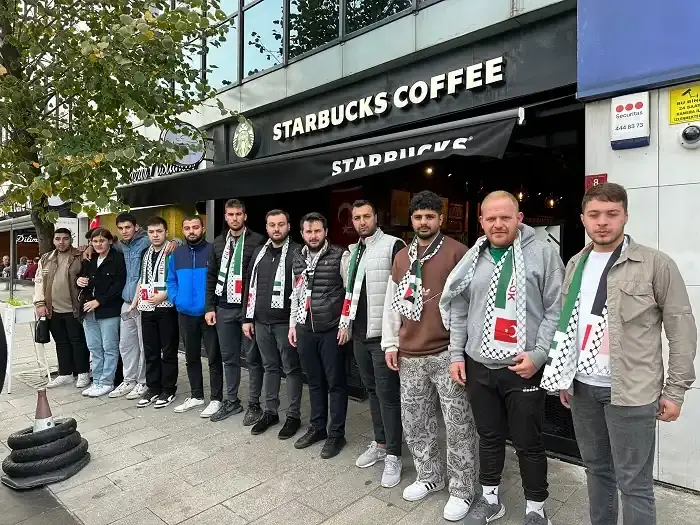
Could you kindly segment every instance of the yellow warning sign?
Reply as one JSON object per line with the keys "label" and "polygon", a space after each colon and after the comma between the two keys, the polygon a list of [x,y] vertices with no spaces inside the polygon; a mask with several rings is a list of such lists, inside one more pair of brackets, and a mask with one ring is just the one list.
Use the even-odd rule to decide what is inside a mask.
{"label": "yellow warning sign", "polygon": [[691,86],[670,90],[670,124],[677,124],[685,122],[700,121],[700,85],[695,85]]}

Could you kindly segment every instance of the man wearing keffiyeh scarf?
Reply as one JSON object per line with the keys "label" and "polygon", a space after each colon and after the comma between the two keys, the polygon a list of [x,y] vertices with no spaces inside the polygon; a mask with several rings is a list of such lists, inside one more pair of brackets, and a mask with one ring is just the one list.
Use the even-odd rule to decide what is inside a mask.
{"label": "man wearing keffiyeh scarf", "polygon": [[290,324],[288,336],[290,345],[297,347],[308,379],[311,408],[310,426],[306,434],[296,441],[295,447],[299,449],[308,447],[321,440],[326,440],[320,456],[327,459],[337,455],[345,445],[345,423],[348,401],[346,369],[346,354],[342,346],[347,340],[347,329],[339,326],[345,292],[344,277],[341,271],[341,260],[346,250],[330,244],[327,239],[327,221],[320,213],[310,213],[301,218],[301,228],[305,246],[295,256],[293,264],[294,283],[291,301]]}

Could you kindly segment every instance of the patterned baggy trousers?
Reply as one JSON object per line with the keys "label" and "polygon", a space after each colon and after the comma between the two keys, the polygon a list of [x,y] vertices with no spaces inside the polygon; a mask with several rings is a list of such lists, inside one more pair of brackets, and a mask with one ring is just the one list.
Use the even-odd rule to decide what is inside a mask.
{"label": "patterned baggy trousers", "polygon": [[441,484],[445,478],[438,441],[438,422],[436,412],[439,400],[446,427],[447,447],[447,472],[450,495],[472,501],[474,496],[478,469],[477,431],[465,388],[452,380],[449,375],[450,358],[448,350],[438,354],[421,357],[400,357],[399,362],[402,422],[406,442],[414,460],[418,481]]}

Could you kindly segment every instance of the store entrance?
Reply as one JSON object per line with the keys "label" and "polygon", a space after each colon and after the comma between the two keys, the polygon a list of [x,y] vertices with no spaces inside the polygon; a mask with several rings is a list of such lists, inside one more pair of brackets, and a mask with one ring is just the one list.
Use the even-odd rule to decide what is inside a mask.
{"label": "store entrance", "polygon": [[[301,243],[299,221],[306,212],[317,211],[327,217],[329,224],[329,241],[345,247],[356,240],[350,214],[352,202],[360,198],[368,199],[376,205],[380,225],[386,232],[410,242],[413,236],[408,213],[411,195],[426,188],[443,197],[444,233],[471,247],[482,233],[478,222],[480,202],[490,191],[507,190],[518,198],[525,223],[535,227],[541,239],[555,244],[565,263],[584,246],[584,231],[579,218],[581,201],[584,191],[584,111],[573,98],[531,109],[525,125],[515,129],[503,159],[452,156],[442,160],[418,164],[340,185],[307,191],[245,198],[249,228],[264,234],[264,214],[272,208],[281,208],[290,213],[293,237]],[[561,405],[557,396],[548,396],[545,417],[546,447],[550,452],[571,458],[580,457],[569,412]],[[348,374],[352,396],[363,398],[365,394],[353,359],[349,357]],[[223,199],[216,202],[215,220],[218,233],[223,227]]]}

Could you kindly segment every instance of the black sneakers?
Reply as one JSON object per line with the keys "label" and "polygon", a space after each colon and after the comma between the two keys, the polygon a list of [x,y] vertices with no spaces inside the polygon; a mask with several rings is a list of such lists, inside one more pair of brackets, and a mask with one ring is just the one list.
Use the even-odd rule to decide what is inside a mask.
{"label": "black sneakers", "polygon": [[174,401],[176,396],[173,392],[173,394],[161,393],[155,402],[154,408],[158,409],[167,407]]}
{"label": "black sneakers", "polygon": [[284,425],[278,435],[279,440],[284,440],[288,439],[292,437],[297,433],[301,426],[301,420],[297,418],[288,417]]}
{"label": "black sneakers", "polygon": [[224,400],[221,406],[218,411],[211,416],[210,419],[212,422],[216,422],[224,420],[232,415],[237,414],[243,411],[243,408],[239,400],[234,401],[228,400]]}
{"label": "black sneakers", "polygon": [[149,389],[148,388],[141,397],[137,403],[137,408],[144,408],[150,405],[155,402],[159,398],[160,394]]}
{"label": "black sneakers", "polygon": [[329,459],[338,455],[343,448],[347,443],[344,437],[328,437],[322,449],[321,454],[321,458],[325,459]]}
{"label": "black sneakers", "polygon": [[316,429],[310,426],[305,435],[304,435],[295,442],[294,446],[298,449],[303,449],[309,447],[315,443],[327,439],[327,434],[326,429]]}
{"label": "black sneakers", "polygon": [[263,433],[271,426],[278,424],[280,420],[278,414],[265,411],[262,415],[253,426],[251,430],[251,435],[258,435]]}
{"label": "black sneakers", "polygon": [[249,426],[253,425],[262,417],[263,413],[260,404],[254,403],[249,404],[249,405],[245,415],[243,419],[243,426]]}

